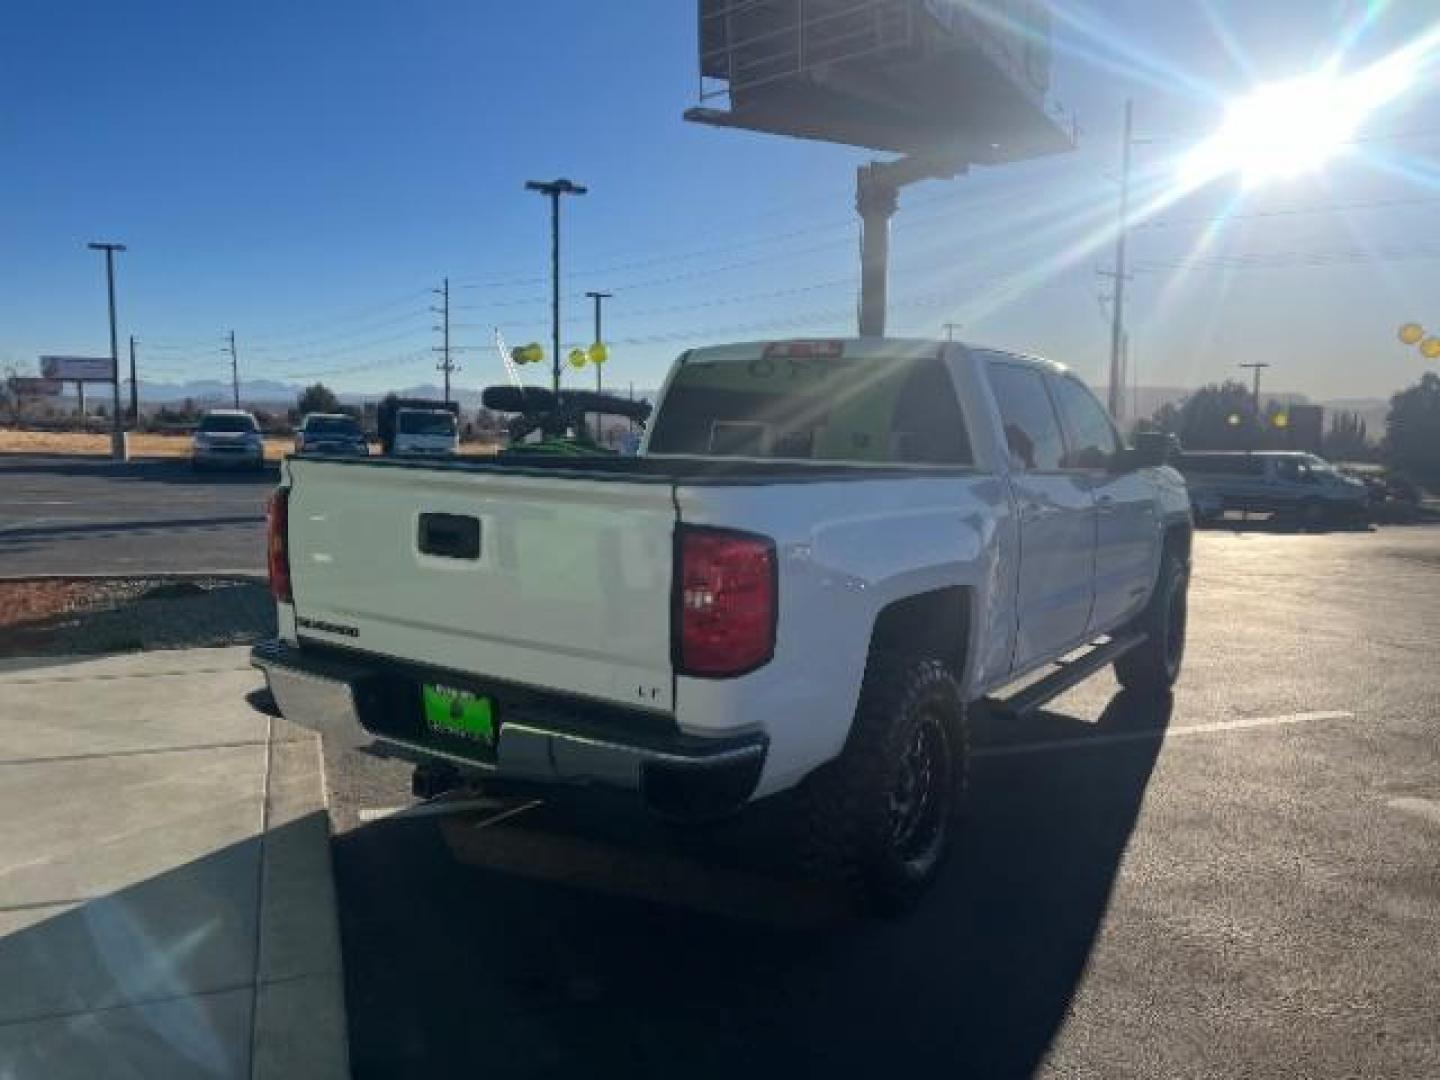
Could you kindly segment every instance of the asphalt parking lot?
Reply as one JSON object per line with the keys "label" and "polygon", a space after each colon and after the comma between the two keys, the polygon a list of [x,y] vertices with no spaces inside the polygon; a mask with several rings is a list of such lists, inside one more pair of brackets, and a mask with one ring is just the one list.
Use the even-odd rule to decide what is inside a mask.
{"label": "asphalt parking lot", "polygon": [[350,748],[327,748],[353,1062],[356,1077],[444,1075],[463,1069],[493,1075],[922,1075],[1089,1077],[1421,1077],[1440,1073],[1440,889],[1440,529],[1398,528],[1347,534],[1204,533],[1198,538],[1187,670],[1172,703],[1157,706],[1122,695],[1106,674],[1019,725],[976,716],[973,800],[966,835],[941,884],[918,913],[901,922],[868,922],[787,871],[774,808],[700,840],[686,839],[612,804],[496,801],[445,815],[382,817],[405,800],[406,768]]}
{"label": "asphalt parking lot", "polygon": [[277,479],[277,471],[196,474],[185,460],[114,463],[99,458],[4,454],[0,459],[0,576],[102,573],[137,574],[185,572],[224,573],[264,573],[264,504]]}

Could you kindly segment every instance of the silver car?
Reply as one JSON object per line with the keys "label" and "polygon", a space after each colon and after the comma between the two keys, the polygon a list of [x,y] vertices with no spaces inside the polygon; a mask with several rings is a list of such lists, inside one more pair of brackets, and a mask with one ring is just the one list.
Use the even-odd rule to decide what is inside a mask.
{"label": "silver car", "polygon": [[260,470],[264,463],[264,439],[255,417],[247,411],[218,409],[208,411],[202,416],[192,438],[192,465],[197,471],[205,468],[235,467]]}

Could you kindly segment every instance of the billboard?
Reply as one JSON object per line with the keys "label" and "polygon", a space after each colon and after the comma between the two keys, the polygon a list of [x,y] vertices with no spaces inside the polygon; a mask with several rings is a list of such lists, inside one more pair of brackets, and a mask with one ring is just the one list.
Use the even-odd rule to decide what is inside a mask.
{"label": "billboard", "polygon": [[59,396],[62,392],[63,385],[62,380],[41,378],[16,376],[7,380],[13,393],[22,396]]}
{"label": "billboard", "polygon": [[[1052,0],[750,0],[699,0],[700,104],[685,114],[692,121],[912,155],[947,154],[973,164],[995,165],[1072,150],[1075,138],[1074,122],[1050,100]],[[711,106],[721,100],[729,109]]]}
{"label": "billboard", "polygon": [[82,381],[111,382],[115,381],[115,366],[110,357],[42,356],[40,360],[41,372],[45,378],[66,381]]}

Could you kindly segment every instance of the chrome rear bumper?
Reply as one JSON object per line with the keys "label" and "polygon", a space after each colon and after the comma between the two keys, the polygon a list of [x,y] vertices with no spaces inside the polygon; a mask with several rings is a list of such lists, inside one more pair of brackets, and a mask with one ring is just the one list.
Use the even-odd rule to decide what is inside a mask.
{"label": "chrome rear bumper", "polygon": [[502,708],[494,750],[459,751],[450,740],[433,740],[422,730],[398,731],[390,724],[382,682],[390,676],[382,664],[318,655],[274,639],[252,647],[251,664],[264,672],[277,708],[288,721],[351,744],[364,733],[416,760],[438,760],[508,779],[551,784],[593,784],[640,793],[651,808],[669,817],[714,817],[735,810],[749,799],[759,778],[768,745],[762,734],[710,739],[673,732],[644,734],[599,732],[583,706],[568,700],[537,713],[533,708],[506,710],[504,689],[496,691]]}

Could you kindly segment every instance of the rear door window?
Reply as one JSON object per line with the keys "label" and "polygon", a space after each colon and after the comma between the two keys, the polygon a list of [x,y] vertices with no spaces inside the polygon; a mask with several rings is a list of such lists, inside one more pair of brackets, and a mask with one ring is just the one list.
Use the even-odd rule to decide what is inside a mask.
{"label": "rear door window", "polygon": [[993,361],[989,369],[992,388],[995,394],[1013,467],[1033,471],[1053,471],[1060,468],[1065,449],[1055,410],[1040,373],[1030,367]]}

